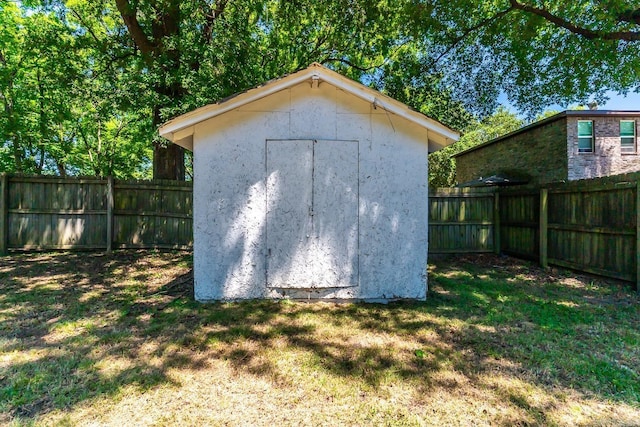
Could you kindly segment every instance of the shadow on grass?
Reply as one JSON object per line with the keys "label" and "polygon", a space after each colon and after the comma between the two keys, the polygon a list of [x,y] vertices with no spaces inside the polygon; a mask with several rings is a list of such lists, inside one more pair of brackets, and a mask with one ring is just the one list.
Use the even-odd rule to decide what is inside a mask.
{"label": "shadow on grass", "polygon": [[[430,270],[430,291],[427,303],[365,304],[307,304],[266,301],[201,305],[193,301],[190,255],[123,252],[112,255],[90,254],[22,255],[0,259],[0,351],[9,362],[0,371],[0,410],[8,418],[33,419],[55,409],[67,409],[96,396],[113,395],[128,385],[144,390],[173,382],[167,371],[172,368],[202,369],[215,360],[226,360],[234,369],[283,383],[295,381],[266,352],[305,354],[311,369],[356,381],[374,389],[389,378],[411,381],[426,392],[436,387],[456,388],[457,383],[444,380],[436,374],[451,367],[476,383],[499,364],[502,372],[543,387],[575,389],[592,396],[637,405],[640,397],[638,348],[640,316],[638,298],[619,284],[577,280],[560,272],[547,273],[530,265],[487,256],[440,262]],[[543,424],[545,408],[537,408],[522,395],[498,389],[510,403],[536,414],[534,418]],[[369,342],[383,333],[388,342]]]}

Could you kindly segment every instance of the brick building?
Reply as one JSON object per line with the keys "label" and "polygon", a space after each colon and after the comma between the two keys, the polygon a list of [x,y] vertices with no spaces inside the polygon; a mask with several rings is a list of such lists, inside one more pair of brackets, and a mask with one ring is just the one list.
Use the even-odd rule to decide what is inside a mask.
{"label": "brick building", "polygon": [[568,110],[531,124],[513,132],[454,155],[456,166],[458,184],[495,175],[511,177],[531,183],[542,183],[593,178],[640,171],[640,155],[638,147],[638,135],[640,119],[640,111],[572,110]]}

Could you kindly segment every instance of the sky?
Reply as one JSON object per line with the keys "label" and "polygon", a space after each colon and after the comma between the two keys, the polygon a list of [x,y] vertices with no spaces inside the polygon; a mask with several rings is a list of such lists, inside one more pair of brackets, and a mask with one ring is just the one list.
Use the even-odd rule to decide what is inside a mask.
{"label": "sky", "polygon": [[640,110],[640,93],[631,93],[627,94],[626,98],[620,95],[616,95],[612,92],[607,93],[611,98],[606,104],[598,106],[598,109],[607,110]]}
{"label": "sky", "polygon": [[[619,95],[612,91],[608,91],[606,95],[610,98],[606,103],[598,105],[598,110],[615,110],[636,111],[640,111],[640,93],[629,93],[625,96]],[[508,102],[505,94],[501,94],[497,101],[504,106],[510,111],[514,113],[523,119],[527,120],[527,115],[519,111],[512,105]],[[552,105],[548,106],[543,110],[548,111],[562,111],[576,107],[578,104],[570,104],[569,106],[565,105]]]}

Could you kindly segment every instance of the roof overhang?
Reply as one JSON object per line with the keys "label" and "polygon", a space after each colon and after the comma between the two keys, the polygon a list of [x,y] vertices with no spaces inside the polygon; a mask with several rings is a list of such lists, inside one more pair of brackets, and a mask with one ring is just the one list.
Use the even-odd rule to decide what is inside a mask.
{"label": "roof overhang", "polygon": [[325,82],[330,84],[372,104],[375,108],[379,108],[404,118],[438,135],[440,140],[444,141],[444,145],[449,145],[459,139],[459,134],[447,126],[416,111],[402,103],[377,91],[343,76],[317,63],[313,63],[307,68],[228,98],[218,103],[208,105],[179,116],[167,122],[159,128],[160,135],[169,140],[188,149],[192,150],[192,138],[194,131],[194,126],[201,122],[223,114],[273,94],[305,82],[309,82],[313,85]]}

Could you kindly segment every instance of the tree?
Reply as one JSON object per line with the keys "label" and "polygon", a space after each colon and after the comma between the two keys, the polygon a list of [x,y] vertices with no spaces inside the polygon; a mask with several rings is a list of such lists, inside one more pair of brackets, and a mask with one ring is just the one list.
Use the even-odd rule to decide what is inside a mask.
{"label": "tree", "polygon": [[414,45],[405,45],[396,54],[393,59],[381,66],[372,83],[375,88],[396,99],[410,106],[414,109],[455,129],[464,129],[476,120],[474,116],[465,109],[464,105],[452,97],[452,90],[444,85],[442,77],[429,73],[420,49]]}
{"label": "tree", "polygon": [[[11,113],[2,117],[3,153],[17,153],[11,162],[18,171],[127,176],[139,172],[125,172],[125,166],[146,164],[147,153],[140,141],[155,142],[155,177],[181,178],[183,166],[181,148],[172,145],[165,149],[166,142],[157,137],[157,126],[172,117],[306,66],[313,61],[322,62],[354,78],[364,78],[375,71],[407,42],[402,37],[401,13],[405,10],[372,0],[346,0],[319,2],[312,0],[284,1],[275,0],[251,1],[166,0],[162,1],[103,0],[33,1],[10,4],[12,14],[2,13],[8,20],[7,28],[16,28],[16,37],[10,30],[2,35],[14,54],[2,72],[2,93],[15,98],[3,97]],[[45,17],[52,22],[41,28],[52,30],[40,40],[26,38],[26,27]],[[24,67],[26,58],[36,63],[39,67]],[[66,76],[56,68],[74,70]],[[26,118],[40,122],[25,123]],[[39,51],[31,46],[44,46]]]}
{"label": "tree", "polygon": [[0,140],[13,157],[6,169],[20,173],[40,173],[51,168],[63,177],[67,172],[67,157],[71,148],[69,136],[60,125],[70,118],[71,87],[78,70],[74,65],[73,37],[56,17],[49,13],[33,13],[27,16],[13,3],[2,4],[0,15],[3,31],[0,37],[0,99],[3,105],[4,114],[0,120]]}
{"label": "tree", "polygon": [[[347,65],[351,75],[358,75],[383,60],[399,39],[396,28],[397,15],[405,10],[370,0],[340,0],[319,2],[311,0],[283,1],[174,0],[152,1],[115,0],[115,6],[120,17],[125,39],[120,39],[122,48],[130,53],[126,57],[127,63],[136,62],[135,69],[125,72],[130,92],[137,93],[136,103],[152,110],[152,127],[156,127],[171,117],[245,89],[282,74],[294,71],[314,61],[333,64],[337,68]],[[154,141],[154,177],[180,179],[184,174],[182,149],[156,137]],[[91,23],[110,13],[111,2],[76,0],[68,9],[73,9],[80,26],[91,32]]]}
{"label": "tree", "polygon": [[[11,2],[0,0],[0,109],[0,164],[6,170],[30,173],[83,174],[147,177],[152,155],[155,177],[182,178],[184,174],[183,150],[157,137],[157,126],[170,118],[301,68],[316,61],[375,88],[456,129],[466,129],[495,112],[501,94],[532,117],[550,103],[586,103],[593,98],[602,102],[606,90],[640,90],[640,10],[636,2],[617,0],[553,2],[538,0],[457,0],[439,1],[321,0],[35,0]],[[451,181],[451,168],[441,174],[443,183]]]}
{"label": "tree", "polygon": [[432,49],[427,52],[433,66],[431,72],[442,72],[448,85],[454,89],[454,95],[475,111],[486,114],[495,108],[498,95],[502,92],[506,93],[510,102],[523,111],[534,113],[551,104],[587,103],[592,98],[600,102],[605,100],[605,92],[610,89],[621,93],[640,90],[640,8],[637,1],[619,0],[553,2],[538,0],[450,0],[445,2],[427,1],[416,3],[412,17],[420,37],[431,44]]}
{"label": "tree", "polygon": [[144,142],[151,131],[150,121],[140,120],[145,114],[133,114],[120,110],[116,100],[123,91],[118,77],[124,68],[114,69],[113,58],[118,52],[118,44],[107,16],[81,29],[74,20],[78,15],[74,9],[64,6],[40,5],[35,2],[20,5],[10,2],[0,6],[0,18],[3,30],[0,36],[0,98],[4,113],[0,117],[0,162],[3,171],[32,174],[53,173],[62,176],[73,174],[104,176],[113,175],[120,178],[145,176],[144,166],[151,155]]}

